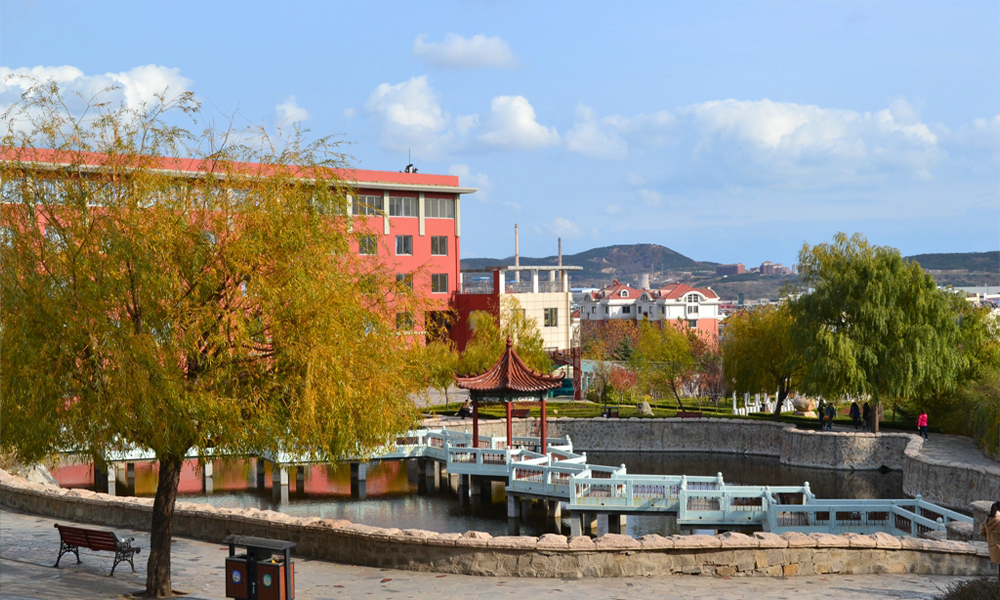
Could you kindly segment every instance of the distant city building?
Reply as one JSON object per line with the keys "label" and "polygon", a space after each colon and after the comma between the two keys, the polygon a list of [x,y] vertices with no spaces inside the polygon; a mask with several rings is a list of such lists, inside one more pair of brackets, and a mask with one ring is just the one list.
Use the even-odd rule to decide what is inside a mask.
{"label": "distant city building", "polygon": [[473,311],[485,311],[499,318],[504,296],[513,295],[517,299],[524,316],[536,320],[546,351],[564,351],[573,347],[573,305],[569,282],[569,271],[583,269],[578,266],[500,266],[491,268],[462,271],[460,286],[455,302],[456,318],[451,330],[451,337],[460,351],[464,350],[472,335],[469,318]]}
{"label": "distant city building", "polygon": [[722,276],[737,275],[745,273],[746,269],[744,263],[738,263],[734,264],[724,264],[716,266],[716,275],[721,277]]}
{"label": "distant city building", "polygon": [[615,280],[613,284],[600,290],[585,294],[580,304],[582,327],[598,326],[612,320],[648,321],[662,326],[667,323],[697,330],[699,334],[713,340],[718,337],[719,308],[721,301],[716,293],[706,288],[694,288],[682,283],[672,283],[657,289],[635,288]]}

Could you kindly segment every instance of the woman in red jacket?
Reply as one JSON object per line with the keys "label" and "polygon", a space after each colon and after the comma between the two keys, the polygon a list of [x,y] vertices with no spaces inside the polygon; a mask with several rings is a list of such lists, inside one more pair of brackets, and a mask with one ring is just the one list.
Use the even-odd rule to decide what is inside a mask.
{"label": "woman in red jacket", "polygon": [[928,416],[925,410],[921,410],[920,414],[919,414],[917,419],[917,423],[919,430],[925,441],[928,440]]}

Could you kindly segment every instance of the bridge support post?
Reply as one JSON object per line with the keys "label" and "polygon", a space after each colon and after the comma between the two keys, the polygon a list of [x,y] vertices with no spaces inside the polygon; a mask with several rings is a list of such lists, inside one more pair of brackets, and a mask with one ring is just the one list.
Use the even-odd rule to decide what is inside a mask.
{"label": "bridge support post", "polygon": [[532,510],[533,503],[533,499],[521,496],[520,501],[521,506],[520,509],[520,516],[522,521],[526,521]]}
{"label": "bridge support post", "polygon": [[609,513],[607,516],[607,525],[608,533],[621,534],[626,532],[627,528],[627,517],[623,514]]}
{"label": "bridge support post", "polygon": [[478,482],[478,494],[473,494],[478,496],[479,500],[484,504],[492,504],[492,481],[488,479],[480,479]]}
{"label": "bridge support post", "polygon": [[305,493],[305,474],[306,468],[303,464],[296,467],[295,484],[295,491],[300,494]]}
{"label": "bridge support post", "polygon": [[594,531],[595,535],[599,537],[608,533],[609,533],[609,514],[603,513],[596,514]]}
{"label": "bridge support post", "polygon": [[582,512],[583,530],[584,535],[595,535],[597,528],[596,514],[592,512]]}
{"label": "bridge support post", "polygon": [[275,503],[287,503],[289,496],[289,481],[287,469],[275,462],[272,466],[272,498]]}
{"label": "bridge support post", "polygon": [[438,461],[431,459],[426,459],[427,463],[425,469],[426,484],[429,491],[435,491],[439,489],[440,481],[440,469],[441,465]]}
{"label": "bridge support post", "polygon": [[364,499],[367,497],[366,483],[367,485],[367,463],[363,462],[352,462],[350,466],[351,470],[351,498]]}
{"label": "bridge support post", "polygon": [[561,524],[561,502],[558,500],[546,500],[547,516],[547,529],[560,534]]}
{"label": "bridge support post", "polygon": [[577,511],[570,511],[570,537],[578,537],[584,534],[582,525],[583,521],[583,514]]}
{"label": "bridge support post", "polygon": [[523,514],[523,507],[522,505],[523,499],[512,494],[508,494],[506,499],[507,507],[507,511],[508,535],[520,535],[520,524]]}
{"label": "bridge support post", "polygon": [[202,466],[202,486],[204,494],[212,494],[214,490],[214,466],[211,460],[207,460]]}
{"label": "bridge support post", "polygon": [[256,485],[258,489],[262,489],[265,487],[266,459],[258,455],[255,460],[256,466]]}
{"label": "bridge support post", "polygon": [[471,476],[468,474],[460,474],[458,477],[458,493],[460,498],[463,502],[469,500],[471,493]]}

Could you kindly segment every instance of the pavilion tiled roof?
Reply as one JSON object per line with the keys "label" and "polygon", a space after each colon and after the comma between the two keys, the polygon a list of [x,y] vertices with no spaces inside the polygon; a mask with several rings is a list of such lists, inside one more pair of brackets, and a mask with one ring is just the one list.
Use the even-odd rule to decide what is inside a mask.
{"label": "pavilion tiled roof", "polygon": [[529,368],[517,354],[513,347],[512,340],[508,337],[506,350],[492,367],[481,373],[470,375],[454,375],[458,387],[472,391],[501,393],[510,392],[525,394],[530,393],[542,392],[559,387],[562,383],[562,377],[558,375],[548,375],[537,372]]}

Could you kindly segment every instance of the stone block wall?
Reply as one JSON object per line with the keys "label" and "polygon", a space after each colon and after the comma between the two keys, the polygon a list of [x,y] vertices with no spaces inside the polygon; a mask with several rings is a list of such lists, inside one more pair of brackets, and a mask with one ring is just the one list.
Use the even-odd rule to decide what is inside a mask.
{"label": "stone block wall", "polygon": [[[240,534],[296,542],[295,555],[378,567],[473,575],[569,578],[683,574],[731,576],[786,576],[828,574],[912,573],[950,575],[985,575],[995,573],[984,542],[939,541],[877,534],[871,535],[781,534],[757,533],[751,537],[733,532],[716,536],[670,536],[648,535],[638,539],[611,533],[596,539],[558,535],[494,537],[482,532],[440,534],[421,530],[381,529],[343,521],[292,517],[281,513],[251,509],[224,509],[182,502],[177,504],[173,526],[174,534],[218,543],[228,534]],[[37,514],[114,528],[150,529],[152,499],[113,497],[88,491],[68,490],[30,482],[0,470],[0,504]]]}

